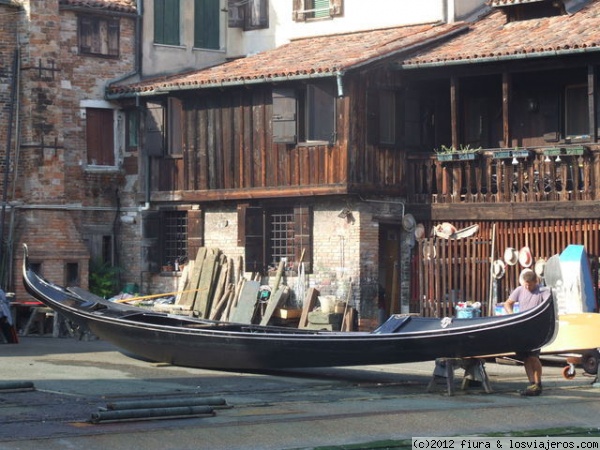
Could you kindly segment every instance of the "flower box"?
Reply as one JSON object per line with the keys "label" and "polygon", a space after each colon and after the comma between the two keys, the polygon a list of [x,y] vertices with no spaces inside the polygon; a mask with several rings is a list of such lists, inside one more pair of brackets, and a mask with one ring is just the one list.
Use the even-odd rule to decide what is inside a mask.
{"label": "flower box", "polygon": [[583,155],[585,152],[585,147],[581,146],[579,147],[577,147],[565,148],[565,153],[566,155],[575,156]]}
{"label": "flower box", "polygon": [[557,156],[561,154],[562,150],[561,148],[548,148],[543,150],[543,154],[546,156]]}
{"label": "flower box", "polygon": [[458,153],[458,159],[461,160],[475,160],[478,154],[474,152],[466,152],[464,153]]}
{"label": "flower box", "polygon": [[454,158],[455,153],[438,153],[436,156],[439,161],[452,161]]}
{"label": "flower box", "polygon": [[507,159],[512,157],[512,151],[510,150],[500,150],[502,151],[497,151],[493,152],[493,158],[496,159]]}
{"label": "flower box", "polygon": [[527,158],[531,155],[530,154],[529,150],[514,150],[511,152],[511,156],[515,158]]}

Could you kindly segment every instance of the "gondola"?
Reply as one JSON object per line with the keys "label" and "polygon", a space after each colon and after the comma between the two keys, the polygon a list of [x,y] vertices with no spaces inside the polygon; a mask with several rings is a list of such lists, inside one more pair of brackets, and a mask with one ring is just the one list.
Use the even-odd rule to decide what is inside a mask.
{"label": "gondola", "polygon": [[552,340],[556,330],[556,315],[554,302],[551,298],[534,309],[511,315],[463,319],[443,318],[426,318],[408,315],[394,315],[373,332],[336,332],[213,321],[150,311],[146,309],[108,301],[81,290],[62,287],[48,281],[33,271],[29,264],[26,245],[24,246],[23,279],[26,290],[35,298],[73,322],[87,328],[98,337],[111,343],[128,355],[151,361],[198,368],[234,370],[268,370],[286,368],[373,365],[427,361],[442,357],[463,358],[514,352],[539,348]]}

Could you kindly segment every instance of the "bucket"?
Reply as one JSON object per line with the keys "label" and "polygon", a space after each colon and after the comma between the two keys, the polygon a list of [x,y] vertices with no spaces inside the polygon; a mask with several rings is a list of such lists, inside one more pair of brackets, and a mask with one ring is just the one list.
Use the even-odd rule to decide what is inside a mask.
{"label": "bucket", "polygon": [[468,319],[478,317],[482,316],[481,315],[481,310],[477,308],[474,308],[470,306],[467,306],[463,307],[456,307],[456,318],[463,319]]}
{"label": "bucket", "polygon": [[[496,304],[494,311],[495,316],[505,315],[507,314],[502,304]],[[513,305],[513,312],[515,313],[520,312],[519,304],[518,302]]]}
{"label": "bucket", "polygon": [[332,295],[326,295],[324,296],[318,296],[319,301],[320,303],[321,311],[324,313],[330,313],[334,311],[336,300],[336,296]]}

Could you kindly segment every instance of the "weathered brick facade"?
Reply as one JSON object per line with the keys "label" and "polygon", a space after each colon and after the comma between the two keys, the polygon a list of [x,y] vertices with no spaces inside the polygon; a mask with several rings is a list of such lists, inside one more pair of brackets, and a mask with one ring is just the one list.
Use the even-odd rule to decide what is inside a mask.
{"label": "weathered brick facade", "polygon": [[[44,276],[59,283],[65,282],[67,264],[78,264],[78,280],[81,286],[87,287],[89,261],[96,250],[110,242],[109,254],[116,248],[123,248],[130,271],[139,271],[139,252],[128,250],[139,235],[139,225],[122,223],[121,216],[130,214],[134,209],[137,173],[130,171],[126,177],[121,163],[126,156],[122,143],[124,139],[123,119],[119,106],[104,101],[104,89],[107,81],[135,72],[136,28],[135,2],[107,0],[99,9],[77,0],[32,0],[20,2],[22,7],[0,4],[0,58],[1,68],[0,111],[1,117],[0,138],[6,143],[10,87],[12,82],[10,71],[13,52],[20,51],[18,111],[14,118],[14,128],[18,124],[19,133],[13,137],[12,161],[17,162],[10,174],[7,195],[11,206],[5,220],[5,238],[10,235],[13,245],[6,251],[14,253],[14,261],[10,271],[13,277],[4,281],[7,288],[16,291],[17,299],[26,297],[20,282],[21,243],[28,243],[32,260],[41,265]],[[86,108],[90,106],[114,111],[115,166],[88,167],[86,132]],[[80,52],[79,21],[81,16],[117,20],[119,24],[119,51],[118,58]],[[6,146],[1,145],[0,158],[4,163]],[[118,252],[114,252],[115,263],[119,264]]]}

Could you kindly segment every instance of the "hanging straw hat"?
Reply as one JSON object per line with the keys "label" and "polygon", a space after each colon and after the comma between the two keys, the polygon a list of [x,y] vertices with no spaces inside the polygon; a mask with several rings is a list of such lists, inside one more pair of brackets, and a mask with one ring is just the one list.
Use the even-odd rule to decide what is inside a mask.
{"label": "hanging straw hat", "polygon": [[415,238],[419,240],[424,238],[425,236],[425,229],[423,224],[421,223],[420,223],[416,225],[415,232]]}
{"label": "hanging straw hat", "polygon": [[436,256],[436,250],[434,245],[430,242],[424,242],[422,250],[423,251],[423,255],[425,259],[434,259]]}
{"label": "hanging straw hat", "polygon": [[405,214],[402,219],[402,224],[405,231],[410,232],[415,230],[416,225],[416,221],[413,215],[411,214]]}
{"label": "hanging straw hat", "polygon": [[495,279],[499,279],[503,277],[505,273],[505,263],[502,259],[497,259],[492,263],[491,272]]}
{"label": "hanging straw hat", "polygon": [[519,262],[522,267],[529,267],[532,265],[533,259],[529,247],[525,246],[520,249],[518,258]]}
{"label": "hanging straw hat", "polygon": [[546,265],[546,261],[544,258],[540,258],[536,260],[536,262],[534,268],[535,273],[539,276],[537,277],[542,277],[544,273],[545,263]]}
{"label": "hanging straw hat", "polygon": [[504,256],[504,260],[507,265],[514,266],[518,261],[518,253],[516,249],[511,247],[509,247],[505,249]]}

